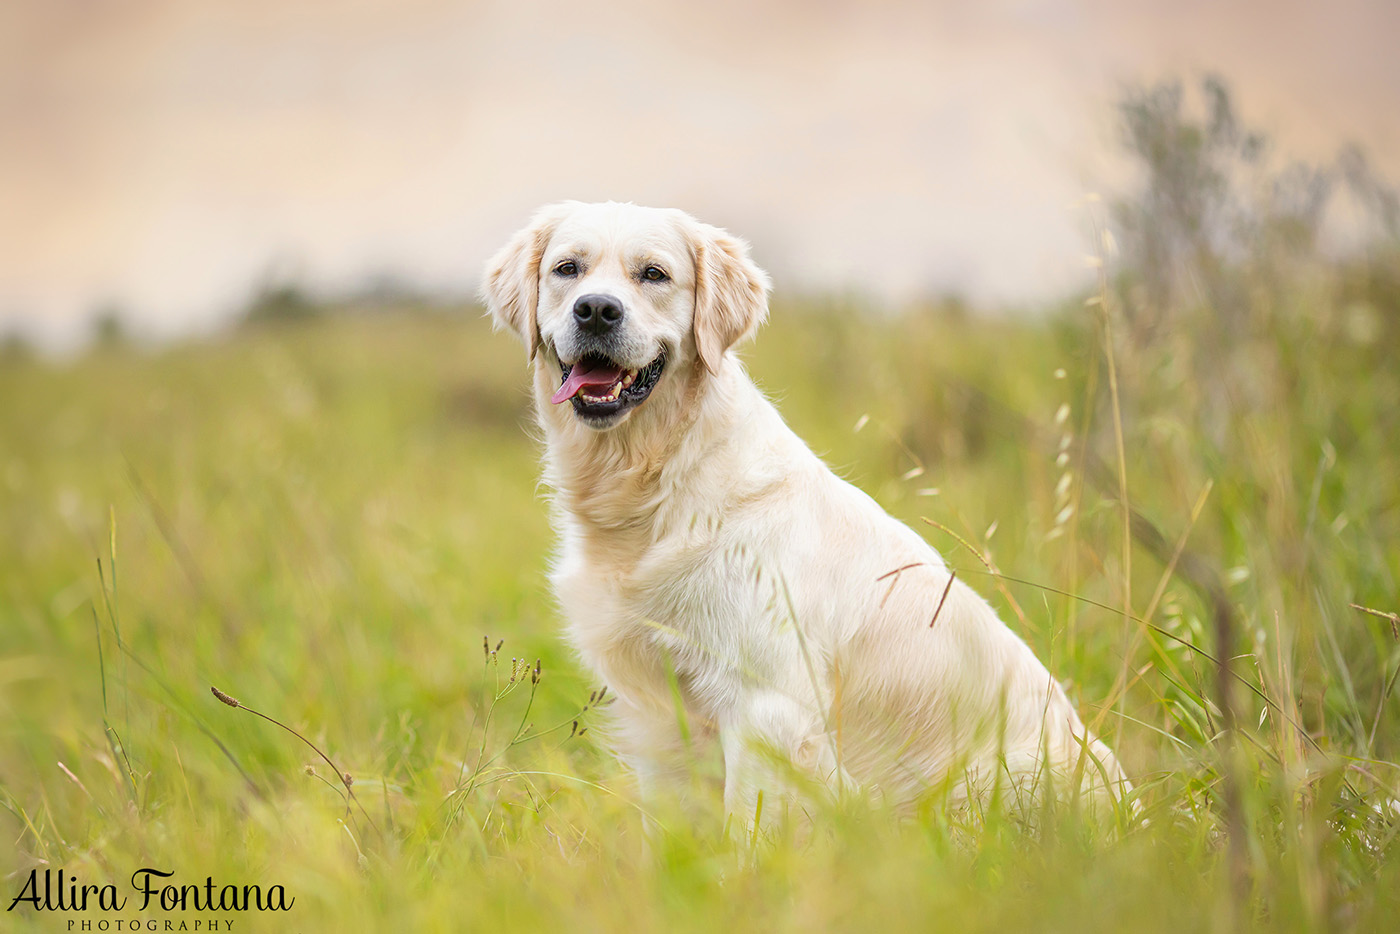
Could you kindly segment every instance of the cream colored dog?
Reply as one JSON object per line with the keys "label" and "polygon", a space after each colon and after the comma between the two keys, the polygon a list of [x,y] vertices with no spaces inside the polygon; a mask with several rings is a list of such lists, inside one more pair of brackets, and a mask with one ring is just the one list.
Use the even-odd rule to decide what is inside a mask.
{"label": "cream colored dog", "polygon": [[1109,748],[1088,734],[1060,686],[1029,649],[920,537],[826,467],[786,425],[731,351],[766,318],[769,279],[749,258],[745,243],[678,210],[570,202],[545,207],[487,264],[484,295],[495,324],[513,331],[527,344],[561,549],[551,578],[577,651],[617,695],[615,743],[619,754],[636,773],[644,793],[686,767],[686,746],[697,738],[718,738],[724,760],[726,809],[751,820],[765,788],[769,806],[794,794],[793,770],[838,787],[860,786],[902,803],[931,788],[963,799],[1000,783],[1021,793],[1073,788],[1122,796],[1128,785]]}

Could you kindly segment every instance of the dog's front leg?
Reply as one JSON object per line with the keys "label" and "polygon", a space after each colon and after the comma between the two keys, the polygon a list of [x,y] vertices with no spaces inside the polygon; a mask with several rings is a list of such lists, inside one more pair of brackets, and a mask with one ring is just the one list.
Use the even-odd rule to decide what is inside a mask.
{"label": "dog's front leg", "polygon": [[704,737],[691,737],[678,721],[675,710],[655,704],[633,703],[620,697],[612,708],[611,739],[615,754],[634,777],[646,832],[650,837],[657,829],[655,812],[671,810],[684,803],[694,779],[693,772],[696,756],[695,741]]}
{"label": "dog's front leg", "polygon": [[815,706],[771,689],[756,691],[744,700],[720,728],[725,771],[725,808],[732,827],[742,831],[772,829],[807,800],[827,795],[847,780],[838,767],[835,747],[824,727],[824,717]]}

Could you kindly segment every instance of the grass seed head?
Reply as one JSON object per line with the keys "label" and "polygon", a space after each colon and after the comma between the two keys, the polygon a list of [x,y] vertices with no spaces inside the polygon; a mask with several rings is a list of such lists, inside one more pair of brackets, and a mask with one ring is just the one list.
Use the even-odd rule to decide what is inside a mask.
{"label": "grass seed head", "polygon": [[210,690],[217,699],[230,707],[239,708],[241,705],[239,701],[231,696],[219,690],[217,687],[211,686]]}

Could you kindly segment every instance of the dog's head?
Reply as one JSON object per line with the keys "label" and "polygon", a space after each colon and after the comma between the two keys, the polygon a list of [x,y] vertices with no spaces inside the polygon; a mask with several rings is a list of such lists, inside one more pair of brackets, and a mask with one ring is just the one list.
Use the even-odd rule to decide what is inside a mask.
{"label": "dog's head", "polygon": [[496,326],[514,330],[526,344],[538,371],[550,374],[540,406],[569,404],[577,420],[600,431],[620,425],[654,394],[680,391],[677,383],[719,373],[728,350],[755,330],[767,314],[768,277],[749,259],[745,243],[678,210],[644,208],[629,204],[566,202],[545,207],[487,265],[483,294]]}

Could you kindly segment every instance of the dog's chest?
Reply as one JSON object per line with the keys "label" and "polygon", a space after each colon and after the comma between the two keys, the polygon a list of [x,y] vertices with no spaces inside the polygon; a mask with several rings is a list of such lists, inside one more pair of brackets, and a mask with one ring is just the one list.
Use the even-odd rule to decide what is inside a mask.
{"label": "dog's chest", "polygon": [[746,684],[771,679],[791,630],[777,576],[755,560],[756,551],[735,536],[715,534],[703,528],[689,527],[632,552],[634,560],[618,561],[615,552],[599,551],[599,539],[573,535],[552,578],[572,640],[587,662],[622,693],[666,690],[673,675],[702,708],[719,708]]}

